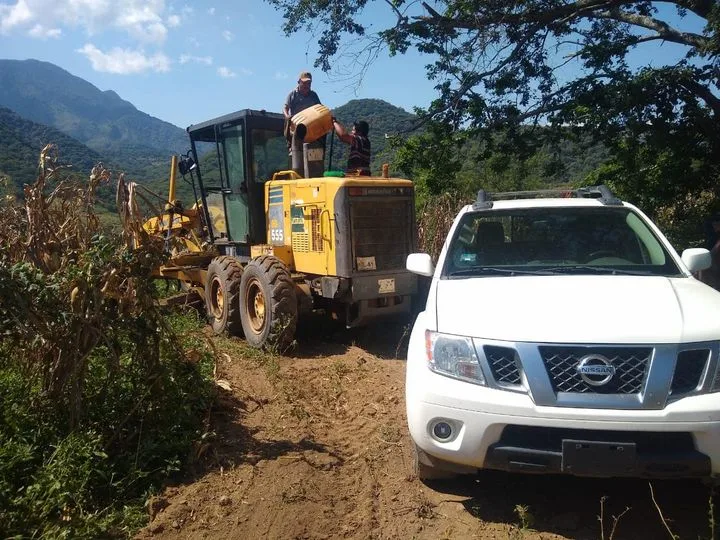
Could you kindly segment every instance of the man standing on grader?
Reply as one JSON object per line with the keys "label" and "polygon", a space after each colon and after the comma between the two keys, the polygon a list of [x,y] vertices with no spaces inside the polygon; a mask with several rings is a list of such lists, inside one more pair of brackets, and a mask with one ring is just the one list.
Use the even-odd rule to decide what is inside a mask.
{"label": "man standing on grader", "polygon": [[[307,141],[307,132],[303,129],[297,130],[293,123],[292,118],[299,113],[317,105],[321,105],[319,96],[311,89],[312,81],[311,73],[304,71],[299,74],[297,87],[288,94],[283,109],[285,120],[285,135],[288,142],[288,150],[293,159],[293,169],[300,171],[302,167],[303,143]],[[332,124],[326,128],[332,129],[341,141],[349,145],[349,152],[346,172],[352,176],[370,176],[370,142],[368,137],[369,126],[366,121],[355,121],[351,131],[347,130],[332,116]],[[316,146],[322,147],[324,156],[326,134],[322,134]],[[311,115],[307,115],[309,120]]]}

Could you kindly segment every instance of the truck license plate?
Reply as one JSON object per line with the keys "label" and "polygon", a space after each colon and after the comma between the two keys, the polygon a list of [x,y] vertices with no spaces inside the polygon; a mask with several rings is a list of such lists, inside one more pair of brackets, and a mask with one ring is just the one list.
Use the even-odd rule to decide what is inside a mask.
{"label": "truck license plate", "polygon": [[395,281],[394,277],[389,279],[378,279],[378,291],[380,294],[389,293],[395,293]]}
{"label": "truck license plate", "polygon": [[376,270],[376,261],[374,256],[369,257],[357,257],[356,261],[358,270],[364,271],[371,270]]}
{"label": "truck license plate", "polygon": [[562,444],[562,471],[573,474],[587,476],[597,476],[620,475],[630,473],[636,466],[636,444],[625,442],[610,442],[563,439]]}

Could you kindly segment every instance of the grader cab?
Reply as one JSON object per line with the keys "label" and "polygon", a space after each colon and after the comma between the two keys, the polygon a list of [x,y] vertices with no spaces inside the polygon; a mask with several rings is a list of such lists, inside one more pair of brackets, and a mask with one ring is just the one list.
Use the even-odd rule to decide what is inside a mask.
{"label": "grader cab", "polygon": [[[405,270],[405,259],[415,246],[414,190],[411,180],[385,177],[346,176],[336,171],[322,172],[325,155],[322,144],[305,144],[304,167],[299,170],[297,156],[291,161],[284,132],[284,116],[263,111],[244,110],[186,128],[192,149],[180,158],[176,169],[174,159],[170,179],[169,201],[163,214],[144,222],[145,233],[165,239],[169,260],[156,271],[161,278],[180,280],[184,289],[196,291],[203,300],[214,331],[243,336],[251,346],[285,350],[294,340],[298,318],[314,310],[323,310],[353,328],[380,318],[408,313],[417,287],[416,277]],[[190,207],[174,199],[176,170],[192,188],[195,200]],[[305,179],[302,169],[318,174]]]}

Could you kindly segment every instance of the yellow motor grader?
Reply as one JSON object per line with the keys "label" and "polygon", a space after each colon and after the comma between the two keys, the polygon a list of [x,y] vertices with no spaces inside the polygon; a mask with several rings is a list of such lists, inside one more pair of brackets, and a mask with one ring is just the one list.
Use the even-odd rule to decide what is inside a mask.
{"label": "yellow motor grader", "polygon": [[[284,350],[294,342],[298,316],[320,309],[345,322],[347,327],[363,325],[380,317],[399,315],[411,311],[411,297],[418,291],[416,277],[404,269],[407,255],[414,251],[416,237],[413,182],[403,178],[355,176],[335,171],[325,171],[325,146],[323,138],[332,128],[329,111],[321,105],[292,120],[296,137],[302,138],[302,157],[295,149],[289,154],[283,115],[246,109],[186,128],[191,147],[187,154],[172,159],[168,202],[163,213],[143,222],[144,234],[164,238],[168,259],[156,272],[158,277],[179,280],[183,288],[200,294],[215,332],[243,336],[251,346]],[[177,171],[192,189],[195,200],[188,206],[175,199]]]}

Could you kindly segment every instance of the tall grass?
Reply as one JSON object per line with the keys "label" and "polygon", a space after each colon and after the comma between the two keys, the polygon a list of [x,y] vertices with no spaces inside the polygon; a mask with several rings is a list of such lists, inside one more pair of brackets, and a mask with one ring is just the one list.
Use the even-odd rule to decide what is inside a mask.
{"label": "tall grass", "polygon": [[429,254],[436,263],[450,228],[459,210],[471,201],[466,197],[457,192],[447,192],[442,194],[426,198],[421,207],[417,209],[418,232],[418,246],[421,251]]}
{"label": "tall grass", "polygon": [[150,244],[142,250],[127,250],[121,238],[104,233],[92,211],[95,189],[110,179],[109,172],[97,166],[87,183],[67,175],[57,163],[51,146],[42,152],[37,183],[25,187],[25,205],[0,204],[0,365],[0,537],[127,537],[146,520],[142,507],[145,497],[188,461],[194,441],[203,436],[205,415],[213,396],[212,374],[213,358],[200,333],[201,322],[193,314],[167,316],[159,308],[149,270],[162,258],[161,247]]}

